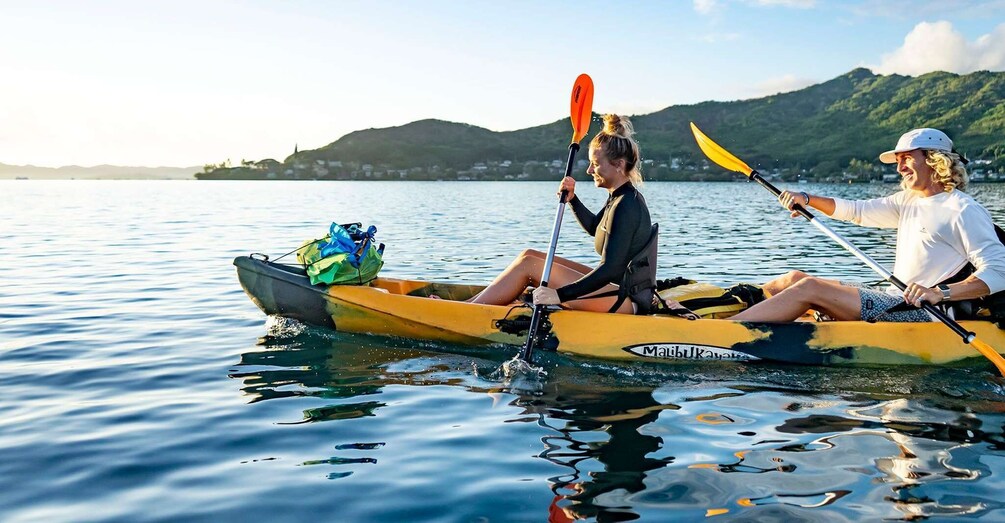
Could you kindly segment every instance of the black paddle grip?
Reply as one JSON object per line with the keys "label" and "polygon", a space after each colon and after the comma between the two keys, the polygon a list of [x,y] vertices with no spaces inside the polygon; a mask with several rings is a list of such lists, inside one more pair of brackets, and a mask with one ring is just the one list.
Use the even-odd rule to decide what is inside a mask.
{"label": "black paddle grip", "polygon": [[[921,308],[927,312],[933,315],[941,321],[963,339],[966,343],[970,343],[976,336],[976,334],[965,329],[953,319],[949,317],[940,309],[926,301],[921,301]],[[888,281],[902,291],[907,290],[907,285],[895,276],[891,276]]]}
{"label": "black paddle grip", "polygon": [[[575,156],[580,149],[580,144],[577,142],[572,142],[569,147],[569,156],[567,162],[565,174],[566,177],[571,176],[574,162]],[[567,203],[568,191],[562,190],[560,198],[560,202],[563,204]]]}
{"label": "black paddle grip", "polygon": [[966,330],[954,320],[945,315],[942,311],[931,304],[923,301],[921,304],[922,308],[927,312],[935,316],[958,335],[962,338],[964,342],[969,343],[976,337],[975,333]]}

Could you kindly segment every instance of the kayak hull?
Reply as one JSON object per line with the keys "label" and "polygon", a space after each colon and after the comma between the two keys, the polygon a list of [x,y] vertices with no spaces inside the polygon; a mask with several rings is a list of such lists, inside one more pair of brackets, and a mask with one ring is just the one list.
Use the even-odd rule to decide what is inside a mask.
{"label": "kayak hull", "polygon": [[[980,356],[942,323],[836,322],[750,323],[711,319],[695,321],[666,316],[641,316],[557,310],[548,313],[545,346],[570,355],[596,359],[662,362],[689,360],[749,361],[762,360],[815,365],[850,364],[945,364]],[[255,304],[264,312],[346,332],[363,333],[485,347],[524,344],[531,311],[529,307],[480,305],[463,302],[481,290],[482,286],[381,278],[366,286],[312,286],[301,268],[241,256],[234,260],[241,285]],[[1005,346],[1005,333],[991,322],[969,321],[960,323],[998,351]]]}

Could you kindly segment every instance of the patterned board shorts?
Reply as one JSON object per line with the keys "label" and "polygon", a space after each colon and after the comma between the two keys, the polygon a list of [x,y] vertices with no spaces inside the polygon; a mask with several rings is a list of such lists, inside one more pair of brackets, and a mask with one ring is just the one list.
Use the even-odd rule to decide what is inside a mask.
{"label": "patterned board shorts", "polygon": [[904,303],[903,298],[857,284],[846,284],[858,288],[860,296],[860,311],[862,320],[872,322],[878,321],[889,322],[929,322],[934,320],[928,313],[921,309],[899,310],[895,312],[885,312],[889,309]]}

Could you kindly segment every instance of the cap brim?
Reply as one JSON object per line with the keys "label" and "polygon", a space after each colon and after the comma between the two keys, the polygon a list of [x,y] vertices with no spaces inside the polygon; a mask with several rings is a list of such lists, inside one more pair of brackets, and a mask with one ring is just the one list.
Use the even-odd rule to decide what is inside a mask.
{"label": "cap brim", "polygon": [[897,163],[896,154],[901,151],[894,150],[890,150],[882,153],[879,157],[881,163],[889,164],[893,164]]}

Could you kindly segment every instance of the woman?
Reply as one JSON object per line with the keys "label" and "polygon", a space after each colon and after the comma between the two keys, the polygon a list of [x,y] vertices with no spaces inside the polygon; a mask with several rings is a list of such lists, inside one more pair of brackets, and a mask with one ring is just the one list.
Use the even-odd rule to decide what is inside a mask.
{"label": "woman", "polygon": [[[561,304],[564,308],[601,312],[608,312],[617,302],[619,297],[611,295],[593,298],[587,295],[619,291],[616,283],[621,281],[632,258],[647,246],[652,226],[645,200],[636,188],[643,183],[639,168],[640,153],[631,122],[627,117],[610,114],[603,116],[604,128],[592,140],[589,147],[589,166],[586,172],[593,177],[595,185],[609,192],[608,201],[596,216],[575,195],[576,181],[571,177],[564,177],[558,192],[567,191],[568,202],[583,229],[595,238],[595,248],[601,256],[600,264],[595,268],[555,256],[548,287],[539,287],[546,255],[538,251],[525,250],[482,292],[469,301],[476,303],[502,305],[513,303],[529,286],[538,287],[534,292],[534,303],[540,305]],[[651,304],[624,300],[615,312],[632,314],[639,310],[647,310]]]}

